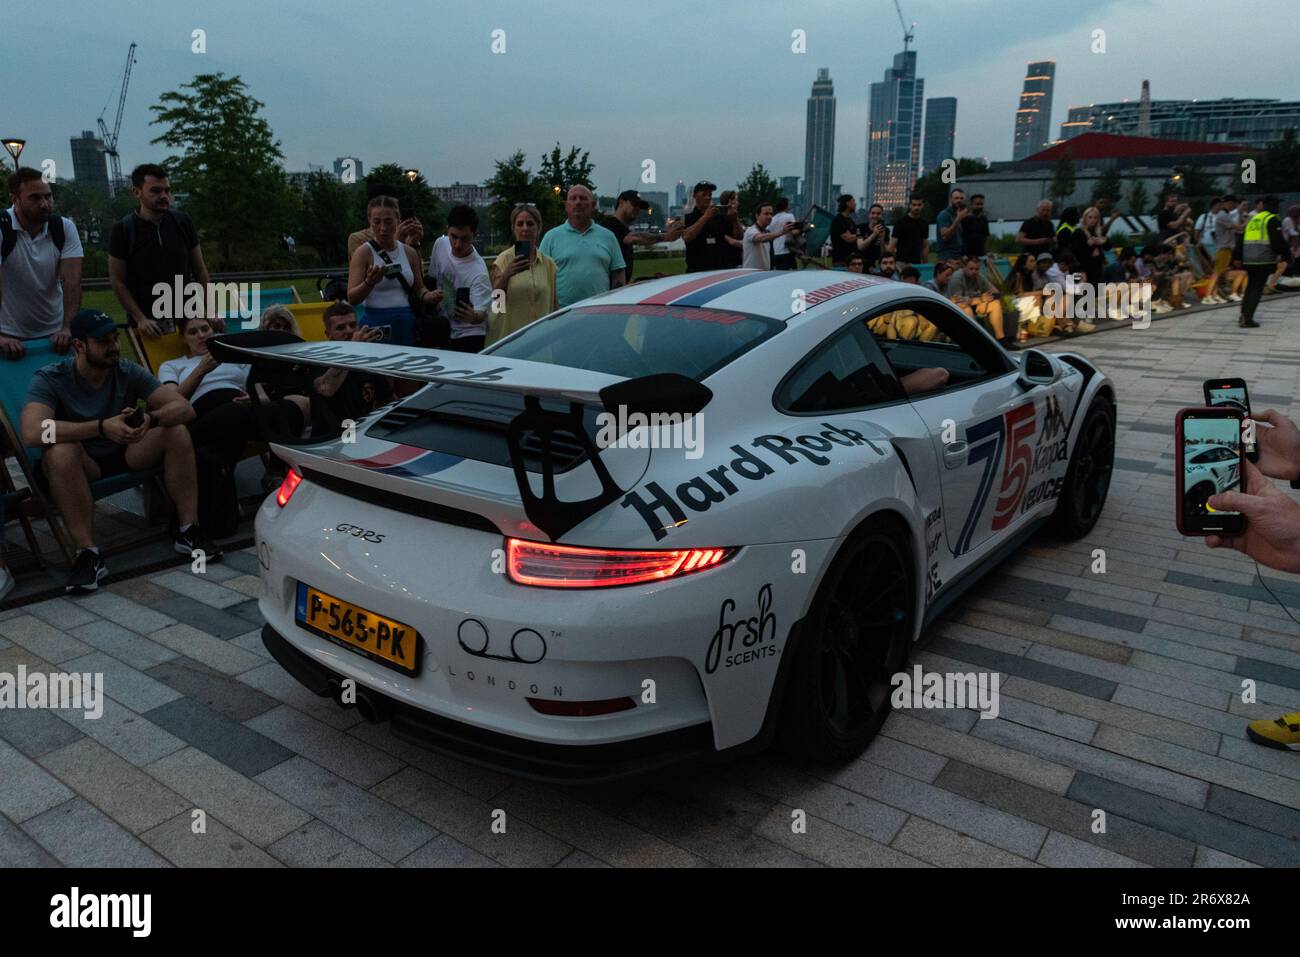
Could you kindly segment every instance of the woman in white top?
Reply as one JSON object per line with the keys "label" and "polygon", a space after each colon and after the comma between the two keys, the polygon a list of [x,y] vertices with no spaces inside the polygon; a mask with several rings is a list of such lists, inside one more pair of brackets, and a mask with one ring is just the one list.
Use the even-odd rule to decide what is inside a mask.
{"label": "woman in white top", "polygon": [[441,290],[426,290],[418,251],[397,239],[398,219],[398,201],[392,196],[375,196],[368,204],[369,226],[375,238],[358,247],[350,259],[347,298],[353,306],[365,304],[365,314],[360,325],[385,327],[384,341],[405,345],[415,344],[415,317],[411,307],[412,298],[428,306],[437,306],[442,300]]}

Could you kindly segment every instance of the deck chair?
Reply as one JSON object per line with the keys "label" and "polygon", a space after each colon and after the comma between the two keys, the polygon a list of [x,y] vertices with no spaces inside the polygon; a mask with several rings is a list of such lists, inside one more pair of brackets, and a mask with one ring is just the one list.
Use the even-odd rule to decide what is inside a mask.
{"label": "deck chair", "polygon": [[[28,515],[46,519],[66,561],[71,564],[75,556],[75,548],[49,493],[48,483],[40,463],[42,450],[23,447],[18,431],[28,384],[37,370],[65,358],[55,352],[49,339],[24,340],[25,355],[18,360],[0,359],[0,429],[4,434],[5,455],[14,455],[27,485],[27,489],[3,489],[4,506],[25,510]],[[92,500],[97,500],[131,488],[159,485],[156,480],[163,472],[159,466],[148,470],[126,473],[101,479],[91,484]],[[44,564],[44,558],[36,548],[34,539],[28,537],[38,561]],[[11,486],[6,463],[0,462],[6,474],[5,484]]]}

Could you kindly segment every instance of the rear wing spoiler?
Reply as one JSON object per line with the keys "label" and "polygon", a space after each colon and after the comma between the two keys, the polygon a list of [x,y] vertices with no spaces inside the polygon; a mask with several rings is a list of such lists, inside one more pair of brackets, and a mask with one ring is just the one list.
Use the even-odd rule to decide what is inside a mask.
{"label": "rear wing spoiler", "polygon": [[[514,393],[524,398],[524,410],[509,422],[507,444],[521,500],[530,521],[554,541],[629,490],[621,489],[611,476],[584,424],[584,406],[594,406],[612,412],[694,415],[703,409],[713,397],[708,387],[676,372],[629,378],[541,362],[412,347],[356,342],[307,342],[284,332],[255,331],[215,336],[207,342],[210,354],[220,361],[255,364],[269,361],[362,371],[431,384],[451,384]],[[582,446],[600,482],[602,491],[592,498],[571,502],[561,501],[555,494],[555,459],[551,440],[557,432],[575,438]],[[522,439],[529,432],[539,435],[542,456],[542,495],[534,494],[525,469]],[[542,399],[568,401],[567,413],[542,408]]]}

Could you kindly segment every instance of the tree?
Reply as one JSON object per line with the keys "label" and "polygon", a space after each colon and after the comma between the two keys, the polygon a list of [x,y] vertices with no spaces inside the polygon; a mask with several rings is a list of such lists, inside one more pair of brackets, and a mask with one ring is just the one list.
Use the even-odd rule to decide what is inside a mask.
{"label": "tree", "polygon": [[945,182],[943,178],[944,171],[942,167],[932,170],[918,180],[913,189],[912,194],[921,196],[926,204],[922,214],[932,220],[943,209],[947,207],[949,195],[952,189],[960,187],[962,178],[987,171],[988,167],[982,160],[968,157],[957,158],[955,169],[955,182]]}
{"label": "tree", "polygon": [[1076,187],[1076,174],[1074,162],[1070,153],[1067,149],[1057,161],[1049,188],[1049,195],[1057,202],[1058,206],[1063,205],[1074,192]]}
{"label": "tree", "polygon": [[175,191],[184,197],[184,205],[202,233],[216,241],[221,265],[255,265],[273,253],[296,204],[280,164],[283,157],[267,121],[257,114],[264,104],[248,95],[241,77],[217,73],[197,75],[191,83],[163,94],[151,109],[156,115],[150,125],[162,125],[165,131],[151,142],[177,151],[166,160]]}
{"label": "tree", "polygon": [[544,229],[556,225],[562,217],[562,201],[549,185],[527,168],[525,153],[520,149],[504,160],[495,160],[495,172],[484,184],[497,201],[491,206],[490,221],[491,232],[495,235],[510,237],[510,214],[517,205],[526,203],[537,206],[542,215]]}
{"label": "tree", "polygon": [[755,163],[747,175],[738,185],[738,212],[742,221],[751,222],[760,203],[773,202],[781,195],[779,184],[769,173],[761,163]]}
{"label": "tree", "polygon": [[1135,178],[1131,182],[1127,196],[1127,209],[1129,216],[1140,217],[1147,213],[1150,202],[1149,194],[1144,181],[1139,178]]}
{"label": "tree", "polygon": [[542,157],[539,175],[546,185],[554,192],[558,185],[560,195],[564,196],[572,186],[583,185],[596,192],[591,176],[595,166],[589,160],[589,151],[579,152],[579,147],[571,146],[567,154],[562,156],[560,145],[558,141],[552,151]]}
{"label": "tree", "polygon": [[1255,184],[1247,184],[1246,191],[1255,194],[1293,192],[1300,181],[1300,147],[1295,128],[1284,130],[1281,140],[1271,145],[1256,157],[1257,167]]}
{"label": "tree", "polygon": [[1094,182],[1091,197],[1092,204],[1096,205],[1100,199],[1107,199],[1113,204],[1118,204],[1122,197],[1123,188],[1121,175],[1117,167],[1111,167],[1103,172],[1102,176]]}
{"label": "tree", "polygon": [[406,169],[392,162],[374,166],[365,176],[365,191],[357,197],[361,208],[358,220],[365,222],[368,198],[377,195],[389,195],[398,199],[400,218],[417,217],[424,226],[424,246],[428,247],[445,226],[445,217],[443,204],[432,191],[422,174],[417,173],[414,179],[408,177]]}
{"label": "tree", "polygon": [[302,213],[295,237],[303,244],[315,249],[324,265],[346,263],[347,236],[355,229],[357,220],[354,214],[358,193],[363,192],[354,184],[344,184],[334,175],[323,172],[312,172],[307,179],[302,198]]}

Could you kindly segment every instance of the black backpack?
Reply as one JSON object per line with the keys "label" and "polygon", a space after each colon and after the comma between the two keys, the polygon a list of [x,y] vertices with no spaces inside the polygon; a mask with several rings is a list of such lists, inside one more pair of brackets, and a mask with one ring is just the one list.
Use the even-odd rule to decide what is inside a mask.
{"label": "black backpack", "polygon": [[[17,239],[17,233],[7,210],[2,210],[0,214],[0,259],[8,258],[15,247]],[[62,216],[55,214],[48,220],[47,225],[50,237],[58,251],[62,253],[66,238]]]}

